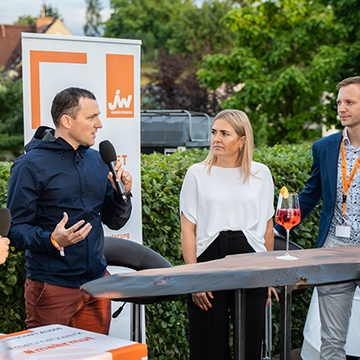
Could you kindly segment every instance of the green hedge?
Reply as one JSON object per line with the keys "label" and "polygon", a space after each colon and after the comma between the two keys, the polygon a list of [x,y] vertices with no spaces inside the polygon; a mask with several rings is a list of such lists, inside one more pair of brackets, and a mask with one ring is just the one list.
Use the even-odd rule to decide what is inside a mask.
{"label": "green hedge", "polygon": [[[170,156],[156,153],[141,156],[142,213],[143,223],[143,243],[164,256],[174,265],[183,264],[180,242],[180,220],[178,203],[182,181],[187,170],[191,164],[203,160],[207,154],[207,150],[193,149],[175,153]],[[163,302],[151,305],[146,305],[146,324],[147,342],[149,349],[149,360],[165,360],[172,359],[186,360],[188,356],[186,296],[182,295],[175,300]],[[275,207],[280,187],[284,185],[288,186],[289,191],[298,192],[302,189],[309,174],[312,159],[310,143],[301,145],[277,145],[271,148],[267,147],[260,148],[255,151],[254,159],[268,165],[273,175],[275,186]],[[24,329],[23,284],[24,279],[23,260],[22,252],[11,248],[11,253],[6,263],[0,267],[0,290],[1,312],[0,332],[12,332]],[[311,295],[311,291],[307,290],[302,296],[294,298],[292,324],[293,349],[300,347],[303,339],[302,332]],[[317,209],[295,231],[291,238],[304,248],[315,247],[319,213]],[[275,303],[273,307],[273,354],[279,350],[279,304]],[[0,201],[4,207],[6,196],[6,186],[10,163],[0,163]]]}
{"label": "green hedge", "polygon": [[[5,264],[0,265],[0,333],[9,333],[18,331],[25,328],[25,318],[23,294],[23,286],[25,279],[24,261],[23,252],[15,250],[12,246]],[[7,185],[11,163],[7,162],[0,162],[0,207],[6,207],[7,189]]]}
{"label": "green hedge", "polygon": [[[160,154],[142,155],[142,190],[143,212],[143,243],[160,253],[175,265],[182,264],[180,241],[180,222],[178,202],[182,181],[189,166],[204,159],[208,151],[196,149],[180,152],[167,156]],[[186,299],[182,295],[177,301],[165,302],[153,305],[147,305],[146,312],[147,343],[149,344],[149,359],[154,360],[176,359],[183,360],[188,358]],[[254,160],[265,163],[270,169],[274,179],[275,191],[275,207],[280,188],[285,184],[291,192],[300,192],[309,176],[312,161],[311,150],[311,144],[301,145],[277,145],[273,147],[263,147],[255,150]],[[292,317],[292,348],[297,348],[301,346],[303,338],[302,334],[312,290],[308,289],[303,295],[294,298],[292,309],[296,315]],[[316,244],[317,227],[319,216],[318,211],[314,211],[295,231],[291,238],[304,248],[313,248]],[[280,313],[279,304],[275,302],[273,306],[273,352],[277,354],[279,350],[280,334]]]}

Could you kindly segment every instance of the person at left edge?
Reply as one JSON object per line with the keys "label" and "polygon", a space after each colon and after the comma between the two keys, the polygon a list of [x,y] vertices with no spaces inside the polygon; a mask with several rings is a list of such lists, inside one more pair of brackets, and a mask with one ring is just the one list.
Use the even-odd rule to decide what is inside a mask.
{"label": "person at left edge", "polygon": [[[95,143],[97,131],[102,128],[99,106],[93,93],[85,89],[72,87],[63,90],[56,95],[52,102],[51,113],[56,130],[43,126],[38,128],[33,138],[25,147],[25,154],[16,159],[11,169],[8,190],[8,207],[13,215],[9,236],[12,245],[25,250],[26,281],[25,286],[26,326],[30,328],[52,324],[59,324],[100,333],[108,334],[111,317],[111,305],[109,299],[93,298],[80,291],[80,286],[89,281],[108,275],[106,268],[107,264],[103,254],[104,238],[102,223],[106,224],[110,229],[117,230],[124,226],[130,217],[132,208],[131,199],[126,202],[116,193],[114,180],[111,173],[98,152],[90,147]],[[121,178],[128,193],[131,189],[132,183],[131,174],[123,169],[117,163],[117,182]]]}
{"label": "person at left edge", "polygon": [[9,244],[10,242],[8,238],[6,237],[1,237],[0,235],[0,265],[3,264],[6,260],[9,254]]}

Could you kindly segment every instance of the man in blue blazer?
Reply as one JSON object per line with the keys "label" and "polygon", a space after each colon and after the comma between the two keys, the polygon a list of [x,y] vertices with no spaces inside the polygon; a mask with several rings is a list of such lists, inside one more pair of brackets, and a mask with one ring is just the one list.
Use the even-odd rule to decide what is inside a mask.
{"label": "man in blue blazer", "polygon": [[[345,79],[338,84],[337,109],[339,118],[344,129],[337,133],[323,138],[314,143],[312,148],[313,156],[313,163],[311,169],[311,174],[299,196],[302,219],[303,221],[322,199],[322,204],[317,247],[326,247],[360,245],[360,171],[359,167],[360,163],[360,75]],[[344,349],[348,331],[353,297],[357,286],[360,286],[360,280],[351,282],[318,287],[319,306],[321,325],[321,360],[346,360],[346,354]],[[275,233],[285,234],[284,228],[276,224]]]}

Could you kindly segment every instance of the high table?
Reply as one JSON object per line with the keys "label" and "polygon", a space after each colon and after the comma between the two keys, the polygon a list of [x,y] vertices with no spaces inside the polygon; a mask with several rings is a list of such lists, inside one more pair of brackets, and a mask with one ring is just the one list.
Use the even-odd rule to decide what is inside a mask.
{"label": "high table", "polygon": [[293,289],[304,286],[314,286],[360,279],[360,245],[343,247],[312,249],[294,251],[299,259],[292,261],[280,260],[275,257],[284,251],[280,251],[231,255],[221,259],[202,263],[183,265],[167,268],[143,270],[131,273],[117,274],[105,277],[84,284],[80,289],[92,296],[119,299],[138,297],[186,294],[203,291],[230,290],[236,290],[235,295],[236,304],[235,309],[235,315],[238,320],[235,324],[235,330],[237,341],[235,347],[235,360],[245,360],[243,343],[244,339],[244,308],[244,289],[273,286],[283,288],[284,297],[283,306],[284,315],[281,325],[282,341],[280,358],[286,360],[290,359],[291,341],[291,293]]}

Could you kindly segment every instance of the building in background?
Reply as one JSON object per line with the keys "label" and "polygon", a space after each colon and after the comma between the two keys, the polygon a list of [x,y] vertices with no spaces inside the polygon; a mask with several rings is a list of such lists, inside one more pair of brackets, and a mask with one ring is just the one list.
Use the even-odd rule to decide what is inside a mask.
{"label": "building in background", "polygon": [[52,17],[45,16],[45,9],[43,8],[42,16],[36,19],[36,23],[31,25],[23,24],[17,24],[13,25],[7,24],[0,24],[0,72],[7,72],[8,76],[13,79],[18,79],[22,77],[22,65],[21,42],[21,33],[25,32],[28,33],[37,33],[57,35],[72,35],[72,34],[60,19]]}

